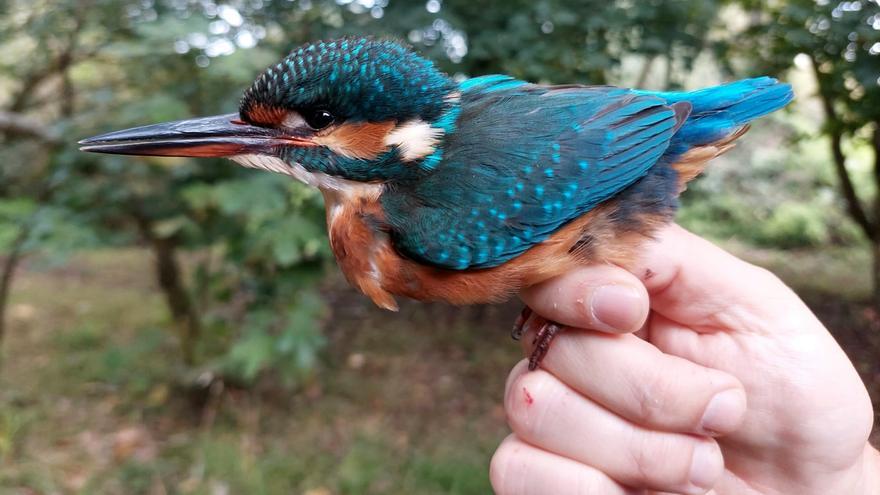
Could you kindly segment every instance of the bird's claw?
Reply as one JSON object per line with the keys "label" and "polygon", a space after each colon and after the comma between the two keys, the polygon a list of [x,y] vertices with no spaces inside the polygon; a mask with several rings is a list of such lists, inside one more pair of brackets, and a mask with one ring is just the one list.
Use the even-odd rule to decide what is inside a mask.
{"label": "bird's claw", "polygon": [[516,341],[520,340],[525,331],[525,324],[531,315],[533,311],[526,305],[522,310],[515,321],[511,331],[511,338]]}
{"label": "bird's claw", "polygon": [[[529,370],[533,371],[538,368],[541,362],[547,353],[552,341],[562,328],[562,326],[554,322],[540,318],[541,323],[538,327],[532,343],[533,347],[533,351],[529,359]],[[515,340],[520,340],[525,331],[525,324],[532,315],[533,311],[526,305],[514,323],[511,333],[511,337]]]}

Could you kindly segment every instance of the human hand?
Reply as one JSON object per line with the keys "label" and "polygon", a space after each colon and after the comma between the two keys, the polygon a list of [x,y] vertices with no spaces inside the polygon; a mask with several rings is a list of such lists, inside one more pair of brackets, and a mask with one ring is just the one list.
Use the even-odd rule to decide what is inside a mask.
{"label": "human hand", "polygon": [[[847,357],[821,323],[790,289],[767,271],[744,262],[676,226],[668,227],[648,247],[633,274],[612,266],[590,266],[532,288],[521,296],[536,313],[566,325],[594,330],[566,329],[556,338],[539,371],[527,372],[525,359],[512,370],[506,386],[505,407],[513,434],[503,441],[492,459],[490,474],[493,487],[501,495],[546,494],[694,493],[733,494],[863,494],[880,492],[880,454],[866,442],[874,419],[868,393]],[[531,334],[522,339],[529,348]]]}

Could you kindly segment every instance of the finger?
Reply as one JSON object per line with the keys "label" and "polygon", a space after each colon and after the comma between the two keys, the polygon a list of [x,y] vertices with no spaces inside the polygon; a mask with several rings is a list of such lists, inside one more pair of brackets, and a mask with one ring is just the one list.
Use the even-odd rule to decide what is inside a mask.
{"label": "finger", "polygon": [[762,331],[767,325],[757,328],[754,322],[772,322],[791,314],[810,315],[796,295],[770,272],[741,260],[709,242],[688,232],[677,225],[671,225],[658,232],[655,241],[647,244],[643,255],[633,268],[633,272],[641,278],[651,296],[651,308],[669,319],[684,322],[699,332],[711,332],[721,328]]}
{"label": "finger", "polygon": [[649,306],[646,290],[640,280],[632,274],[620,268],[609,265],[593,265],[579,268],[568,273],[526,289],[520,295],[524,302],[536,312],[553,321],[572,326],[616,333],[632,332],[639,329],[647,317]]}
{"label": "finger", "polygon": [[626,486],[691,494],[702,494],[712,487],[722,474],[724,467],[720,450],[714,439],[690,435],[654,431],[635,425],[582,396],[543,370],[520,374],[512,384],[504,402],[509,424],[518,438],[532,445],[593,467]]}
{"label": "finger", "polygon": [[596,469],[555,454],[541,450],[521,441],[514,435],[509,435],[500,445],[493,456],[490,465],[490,481],[496,495],[543,495],[548,494],[569,495],[634,495],[636,492],[621,485]]}
{"label": "finger", "polygon": [[[611,335],[593,331],[572,330],[562,332],[553,342],[552,349],[542,362],[542,368],[576,391],[626,419],[650,429],[715,436],[732,432],[738,428],[746,414],[746,394],[740,381],[728,373],[696,364],[683,358],[663,353],[650,343],[634,335]],[[527,347],[533,341],[529,337],[522,340]]]}
{"label": "finger", "polygon": [[505,384],[505,397],[509,392],[510,388],[517,379],[521,375],[528,372],[528,359],[523,359],[514,366],[509,374]]}
{"label": "finger", "polygon": [[690,327],[674,321],[660,314],[653,314],[650,321],[650,342],[662,352],[680,357],[698,363],[704,363],[725,352],[729,349],[729,339],[727,335],[719,334],[722,339],[706,338],[716,336],[697,333]]}

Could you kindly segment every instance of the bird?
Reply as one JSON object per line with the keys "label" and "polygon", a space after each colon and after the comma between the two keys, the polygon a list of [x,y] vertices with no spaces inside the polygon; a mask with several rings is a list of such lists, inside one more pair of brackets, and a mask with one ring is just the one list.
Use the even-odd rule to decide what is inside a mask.
{"label": "bird", "polygon": [[[461,305],[499,303],[527,288],[586,264],[609,263],[632,269],[641,247],[663,226],[674,221],[679,196],[712,159],[731,149],[755,119],[782,108],[793,99],[792,87],[766,75],[693,91],[655,91],[609,86],[536,84],[498,73],[460,80],[446,75],[433,62],[399,41],[366,36],[319,41],[302,45],[260,75],[242,95],[237,113],[149,125],[102,134],[79,142],[82,151],[114,154],[189,157],[226,157],[241,165],[288,175],[320,190],[324,199],[330,247],[347,280],[381,308],[397,311],[396,296]],[[536,332],[529,368],[539,367],[561,325],[545,319]],[[518,338],[531,312],[527,305],[514,324],[513,335]]]}

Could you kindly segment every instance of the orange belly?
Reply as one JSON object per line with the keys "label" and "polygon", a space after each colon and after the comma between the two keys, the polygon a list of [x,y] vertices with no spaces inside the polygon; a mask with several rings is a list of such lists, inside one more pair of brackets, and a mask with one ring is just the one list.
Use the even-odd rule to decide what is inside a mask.
{"label": "orange belly", "polygon": [[[493,268],[463,271],[451,270],[422,265],[402,256],[395,250],[387,233],[374,228],[383,219],[381,209],[376,202],[362,200],[334,203],[332,197],[328,199],[328,221],[331,247],[341,268],[349,282],[385,309],[396,310],[397,306],[393,296],[398,295],[419,300],[440,300],[455,304],[497,303],[507,299],[523,288],[564,273],[579,265],[598,262],[612,263],[623,266],[629,265],[639,244],[646,239],[649,232],[617,232],[609,217],[614,203],[606,203],[567,225],[548,239],[509,262]],[[664,221],[665,217],[658,215],[654,222],[658,225]],[[589,231],[589,242],[583,243],[583,233]]]}

